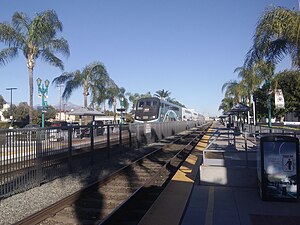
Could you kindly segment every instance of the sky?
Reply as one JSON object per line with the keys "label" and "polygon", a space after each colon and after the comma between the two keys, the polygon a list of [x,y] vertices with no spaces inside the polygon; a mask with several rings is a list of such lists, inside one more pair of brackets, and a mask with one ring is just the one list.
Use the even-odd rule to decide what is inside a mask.
{"label": "sky", "polygon": [[[45,0],[41,1],[33,0],[0,0],[0,22],[11,22],[14,12],[24,12],[32,19],[37,13],[50,9],[55,11],[63,25],[63,31],[57,35],[64,38],[68,41],[71,55],[67,58],[60,54],[56,55],[64,61],[64,71],[50,65],[38,59],[33,73],[34,81],[34,105],[41,105],[41,100],[38,95],[35,81],[39,76],[44,82],[47,78],[50,82],[64,72],[70,72],[80,69],[95,61],[99,61],[104,64],[110,76],[119,87],[124,87],[126,92],[143,94],[149,91],[153,95],[156,91],[164,89],[171,92],[171,97],[183,104],[188,108],[194,109],[205,116],[217,116],[223,112],[217,110],[224,96],[221,89],[223,84],[231,80],[238,79],[237,74],[233,72],[235,68],[242,66],[247,52],[253,44],[253,37],[257,22],[267,8],[273,6],[280,6],[291,9],[298,9],[298,0],[292,0],[197,0],[63,0]],[[0,93],[6,101],[11,102],[11,92],[5,88],[16,87],[13,93],[13,105],[22,102],[29,102],[29,83],[25,57],[20,51],[18,57],[0,68]],[[59,105],[60,91],[55,85],[50,85],[47,101],[49,105]],[[77,89],[66,103],[83,106],[83,89]],[[277,66],[277,71],[290,68],[291,64],[288,57]],[[0,43],[0,50],[7,47]]]}

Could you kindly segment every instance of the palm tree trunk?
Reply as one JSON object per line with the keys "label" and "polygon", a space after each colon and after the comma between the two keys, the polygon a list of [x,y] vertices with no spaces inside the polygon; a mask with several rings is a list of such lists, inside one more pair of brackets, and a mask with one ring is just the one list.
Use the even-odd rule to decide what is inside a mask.
{"label": "palm tree trunk", "polygon": [[87,96],[88,95],[84,94],[84,108],[87,108]]}
{"label": "palm tree trunk", "polygon": [[30,63],[29,59],[28,62],[28,67],[29,83],[29,124],[32,124],[33,118],[33,63]]}
{"label": "palm tree trunk", "polygon": [[116,97],[113,98],[114,102],[113,101],[114,108],[114,123],[116,123]]}
{"label": "palm tree trunk", "polygon": [[84,93],[83,91],[84,99],[84,108],[87,108],[87,97],[89,94],[88,89],[89,89],[88,85],[88,81],[86,79],[84,82]]}

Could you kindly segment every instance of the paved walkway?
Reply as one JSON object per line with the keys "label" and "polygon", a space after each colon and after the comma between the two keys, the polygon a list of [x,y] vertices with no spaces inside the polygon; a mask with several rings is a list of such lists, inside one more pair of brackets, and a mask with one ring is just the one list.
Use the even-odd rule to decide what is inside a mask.
{"label": "paved walkway", "polygon": [[[228,133],[227,128],[216,122],[202,139],[192,153],[187,159],[149,211],[140,222],[139,225],[174,225],[178,224],[185,225],[262,225],[293,225],[300,224],[300,202],[286,202],[262,201],[258,193],[256,169],[256,149],[255,142],[247,140],[241,135],[235,135]],[[204,161],[202,155],[205,154]]]}

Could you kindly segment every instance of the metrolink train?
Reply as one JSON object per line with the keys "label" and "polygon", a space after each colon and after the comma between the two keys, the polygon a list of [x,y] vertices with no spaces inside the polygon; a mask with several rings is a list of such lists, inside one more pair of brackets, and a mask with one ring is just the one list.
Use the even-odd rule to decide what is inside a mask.
{"label": "metrolink train", "polygon": [[169,102],[165,100],[154,97],[150,97],[148,98],[142,98],[138,100],[135,113],[135,122],[158,122],[181,121],[204,121],[204,116],[198,113],[194,110],[185,108]]}

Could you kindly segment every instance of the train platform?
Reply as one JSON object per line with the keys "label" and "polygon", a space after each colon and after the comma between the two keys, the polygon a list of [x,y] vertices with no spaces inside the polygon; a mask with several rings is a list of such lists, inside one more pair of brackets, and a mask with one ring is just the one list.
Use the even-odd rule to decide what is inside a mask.
{"label": "train platform", "polygon": [[225,225],[266,225],[270,224],[275,225],[293,225],[300,224],[300,201],[294,202],[266,201],[261,200],[258,189],[257,181],[256,160],[256,154],[257,148],[255,140],[247,139],[243,135],[232,133],[221,124],[216,122],[212,126],[199,142],[192,152],[185,161],[162,193],[139,223],[139,225]]}

